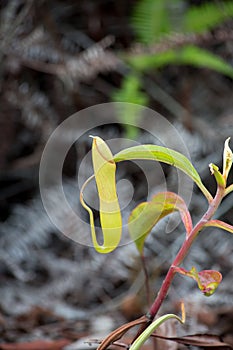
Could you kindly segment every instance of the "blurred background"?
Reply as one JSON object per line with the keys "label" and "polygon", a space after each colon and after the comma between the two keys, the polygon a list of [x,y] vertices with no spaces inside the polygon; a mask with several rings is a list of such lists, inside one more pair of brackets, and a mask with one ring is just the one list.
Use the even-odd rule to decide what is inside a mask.
{"label": "blurred background", "polygon": [[[173,1],[151,0],[126,1],[94,0],[77,1],[65,0],[38,1],[2,0],[0,6],[0,224],[0,322],[1,340],[7,342],[62,338],[73,341],[84,335],[97,334],[95,319],[104,315],[105,331],[142,314],[146,309],[144,281],[139,260],[133,244],[124,246],[108,256],[101,256],[92,249],[73,242],[60,233],[48,218],[41,201],[39,190],[39,164],[44,147],[50,135],[60,123],[74,113],[88,107],[107,102],[129,102],[147,106],[163,115],[179,132],[187,146],[193,163],[211,192],[215,190],[214,180],[209,176],[208,164],[212,162],[221,167],[224,140],[233,134],[233,1],[177,0]],[[215,229],[206,231],[196,243],[187,259],[187,267],[195,266],[199,269],[218,269],[223,275],[223,282],[216,294],[207,300],[193,288],[193,282],[177,277],[162,311],[175,311],[180,298],[186,299],[188,319],[184,333],[210,332],[224,335],[232,339],[233,309],[232,288],[233,266],[233,242],[230,234]],[[165,219],[149,238],[146,251],[153,293],[157,291],[171,261],[182,241],[183,227],[164,235]],[[76,181],[80,163],[92,145],[88,137],[83,137],[78,146],[70,149],[63,167],[64,189],[69,202],[80,210]],[[98,127],[95,133],[104,138],[126,137],[142,143],[151,143],[150,135],[127,124],[136,122],[134,110],[127,109],[118,117],[121,124]],[[135,203],[144,200],[143,174],[137,168],[129,164],[127,169],[122,168],[120,175],[127,175],[135,190]],[[233,225],[233,195],[228,195],[217,214],[217,218]],[[194,222],[202,215],[206,202],[195,188],[190,208]],[[66,213],[62,213],[54,188],[47,191],[56,204],[57,215],[66,218]],[[172,190],[175,182],[174,172],[168,167],[164,167],[167,182]],[[131,207],[123,213],[126,220]],[[189,296],[192,290],[192,304]]]}

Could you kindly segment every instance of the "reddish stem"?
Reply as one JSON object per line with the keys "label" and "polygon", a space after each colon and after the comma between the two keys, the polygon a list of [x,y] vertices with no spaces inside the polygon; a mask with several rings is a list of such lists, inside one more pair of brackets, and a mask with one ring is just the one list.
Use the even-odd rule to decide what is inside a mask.
{"label": "reddish stem", "polygon": [[221,201],[224,196],[224,188],[219,186],[215,196],[211,203],[209,205],[208,209],[198,223],[197,223],[188,236],[181,247],[177,255],[169,269],[161,287],[147,315],[150,321],[152,321],[156,315],[167,294],[172,281],[176,273],[176,268],[182,263],[199,232],[202,230],[206,222],[210,220],[216,211]]}

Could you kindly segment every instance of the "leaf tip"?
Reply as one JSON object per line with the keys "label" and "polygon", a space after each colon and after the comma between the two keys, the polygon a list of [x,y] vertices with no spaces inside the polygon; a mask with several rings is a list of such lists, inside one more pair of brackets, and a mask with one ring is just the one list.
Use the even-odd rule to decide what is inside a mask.
{"label": "leaf tip", "polygon": [[223,175],[226,180],[227,178],[229,173],[233,162],[233,154],[231,149],[229,145],[230,139],[230,137],[228,137],[225,141],[223,155]]}
{"label": "leaf tip", "polygon": [[213,163],[210,163],[209,166],[210,171],[211,175],[214,175]]}
{"label": "leaf tip", "polygon": [[218,186],[223,187],[225,188],[226,184],[226,179],[220,172],[218,166],[214,165],[216,164],[210,163],[209,166],[211,174],[212,176],[213,174],[215,178],[218,185]]}

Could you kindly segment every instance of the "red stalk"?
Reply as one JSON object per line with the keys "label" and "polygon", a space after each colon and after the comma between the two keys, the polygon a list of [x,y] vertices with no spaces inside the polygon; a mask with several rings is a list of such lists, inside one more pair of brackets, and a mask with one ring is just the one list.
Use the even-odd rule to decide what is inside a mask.
{"label": "red stalk", "polygon": [[198,234],[203,228],[206,222],[210,220],[216,211],[223,198],[225,193],[225,189],[219,186],[216,193],[215,197],[209,205],[208,209],[201,219],[195,226],[190,233],[182,245],[177,255],[169,269],[161,287],[148,313],[148,318],[152,321],[156,315],[162,304],[167,295],[170,286],[176,273],[176,268],[182,263],[193,243]]}

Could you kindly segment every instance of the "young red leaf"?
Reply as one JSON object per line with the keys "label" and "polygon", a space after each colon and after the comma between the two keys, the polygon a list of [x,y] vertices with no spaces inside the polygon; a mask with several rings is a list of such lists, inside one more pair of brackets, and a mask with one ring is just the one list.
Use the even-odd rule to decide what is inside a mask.
{"label": "young red leaf", "polygon": [[203,270],[198,273],[199,281],[198,286],[205,296],[209,296],[213,294],[218,286],[222,279],[222,276],[220,272],[213,270]]}
{"label": "young red leaf", "polygon": [[163,210],[166,214],[166,211],[168,211],[172,208],[175,209],[172,211],[179,211],[180,215],[188,235],[190,233],[193,227],[192,224],[192,220],[189,212],[185,202],[180,196],[175,193],[171,192],[162,192],[160,193],[159,193],[153,197],[152,202],[154,202],[158,203],[159,201],[163,202],[165,198],[165,201]]}
{"label": "young red leaf", "polygon": [[131,238],[134,240],[138,250],[140,254],[142,254],[145,240],[152,229],[159,220],[175,211],[179,211],[183,222],[185,227],[188,235],[192,229],[192,222],[190,214],[185,203],[183,199],[176,194],[171,192],[162,192],[153,196],[152,200],[148,202],[144,202],[138,205],[131,213],[129,218],[128,227]]}
{"label": "young red leaf", "polygon": [[222,275],[218,271],[212,270],[203,270],[199,272],[197,271],[195,267],[194,267],[189,271],[186,270],[182,268],[176,267],[176,272],[192,278],[193,279],[197,282],[199,288],[205,296],[211,296],[215,291],[220,283],[222,279]]}

